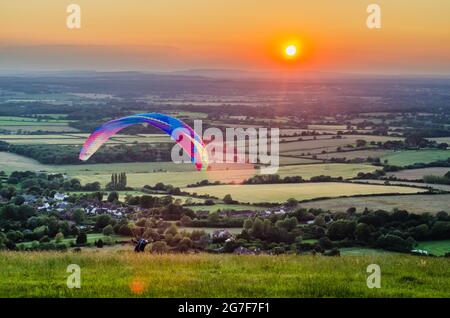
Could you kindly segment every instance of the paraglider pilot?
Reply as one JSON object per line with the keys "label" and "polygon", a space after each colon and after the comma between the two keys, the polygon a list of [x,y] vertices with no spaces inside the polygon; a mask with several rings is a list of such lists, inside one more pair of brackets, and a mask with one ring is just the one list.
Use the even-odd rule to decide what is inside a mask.
{"label": "paraglider pilot", "polygon": [[136,243],[136,245],[134,251],[137,252],[144,252],[145,248],[148,243],[148,240],[144,239],[140,239],[137,241],[132,241]]}

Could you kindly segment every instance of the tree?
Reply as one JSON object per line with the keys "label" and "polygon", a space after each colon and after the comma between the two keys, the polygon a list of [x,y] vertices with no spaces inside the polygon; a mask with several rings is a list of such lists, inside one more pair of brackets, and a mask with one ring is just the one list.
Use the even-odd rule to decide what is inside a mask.
{"label": "tree", "polygon": [[178,229],[176,225],[172,223],[168,229],[167,229],[165,233],[166,235],[169,234],[175,236],[177,233],[178,235]]}
{"label": "tree", "polygon": [[110,236],[114,234],[114,231],[112,225],[108,225],[103,228],[102,233],[106,236]]}
{"label": "tree", "polygon": [[228,194],[224,196],[223,200],[225,204],[233,204],[234,202],[234,201],[231,196],[232,195]]}
{"label": "tree", "polygon": [[251,232],[253,237],[258,238],[263,238],[264,234],[264,225],[263,221],[259,218],[256,218],[253,223]]}
{"label": "tree", "polygon": [[412,237],[417,240],[422,240],[427,238],[429,234],[429,228],[427,224],[423,224],[419,225],[410,229],[410,231],[409,231]]}
{"label": "tree", "polygon": [[64,237],[63,233],[59,232],[58,232],[55,237],[55,242],[57,243],[61,243],[64,238]]}
{"label": "tree", "polygon": [[170,249],[165,241],[158,241],[153,243],[152,243],[150,251],[153,253],[156,253],[161,254],[165,253]]}
{"label": "tree", "polygon": [[185,252],[189,250],[192,246],[193,245],[192,241],[189,237],[185,237],[181,239],[177,247],[179,251]]}
{"label": "tree", "polygon": [[450,222],[442,221],[436,221],[432,227],[430,231],[430,234],[431,238],[436,239],[449,239],[450,237]]}
{"label": "tree", "polygon": [[39,241],[39,243],[46,243],[50,242],[50,240],[48,236],[46,235],[44,235]]}
{"label": "tree", "polygon": [[355,231],[356,226],[355,222],[346,220],[337,220],[331,224],[328,230],[328,235],[331,240],[341,240],[347,238],[348,238],[352,239]]}
{"label": "tree", "polygon": [[252,228],[253,223],[251,219],[247,219],[245,220],[243,225],[244,229],[249,230]]}
{"label": "tree", "polygon": [[358,139],[356,142],[356,146],[359,148],[361,147],[365,147],[367,145],[367,141],[362,139]]}
{"label": "tree", "polygon": [[16,196],[14,199],[14,204],[17,205],[22,205],[25,201],[24,197],[22,196]]}
{"label": "tree", "polygon": [[99,239],[95,244],[97,248],[103,248],[104,244],[103,240],[101,239]]}
{"label": "tree", "polygon": [[187,226],[191,224],[192,220],[189,216],[185,215],[181,218],[181,220],[180,221],[182,225]]}
{"label": "tree", "polygon": [[117,192],[115,191],[113,191],[109,193],[107,200],[109,202],[115,202],[119,200],[119,196]]}
{"label": "tree", "polygon": [[370,239],[371,235],[371,231],[370,226],[364,223],[358,223],[355,229],[355,238],[361,241],[368,242]]}
{"label": "tree", "polygon": [[86,233],[82,232],[81,233],[80,232],[76,238],[76,244],[79,245],[83,245],[87,243],[87,237]]}
{"label": "tree", "polygon": [[102,214],[98,216],[95,224],[95,228],[98,229],[102,229],[111,223],[112,220],[110,215],[106,214]]}
{"label": "tree", "polygon": [[286,206],[290,207],[294,207],[298,205],[298,200],[297,200],[293,198],[289,198],[286,203]]}
{"label": "tree", "polygon": [[405,252],[409,252],[413,248],[413,244],[411,240],[406,240],[402,238],[399,236],[392,234],[385,234],[387,235],[382,235],[378,238],[377,243],[378,246],[385,249],[394,251]]}
{"label": "tree", "polygon": [[76,224],[80,224],[84,221],[85,217],[85,213],[83,209],[75,209],[77,210],[73,211],[71,218]]}

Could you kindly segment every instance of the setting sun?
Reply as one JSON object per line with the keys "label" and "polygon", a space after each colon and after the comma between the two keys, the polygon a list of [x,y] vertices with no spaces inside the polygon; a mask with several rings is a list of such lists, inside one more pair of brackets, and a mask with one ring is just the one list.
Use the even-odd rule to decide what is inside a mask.
{"label": "setting sun", "polygon": [[294,57],[297,53],[297,47],[294,45],[290,45],[288,46],[287,46],[285,50],[285,54],[290,57]]}

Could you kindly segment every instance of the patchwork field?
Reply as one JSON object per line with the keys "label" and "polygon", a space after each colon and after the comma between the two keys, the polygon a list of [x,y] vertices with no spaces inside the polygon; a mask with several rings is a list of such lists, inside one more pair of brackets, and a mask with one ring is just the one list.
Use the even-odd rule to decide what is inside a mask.
{"label": "patchwork field", "polygon": [[323,151],[332,152],[336,152],[337,148],[340,147],[344,149],[351,149],[356,146],[356,140],[366,140],[368,144],[372,141],[377,142],[384,142],[390,140],[402,140],[402,138],[398,138],[385,136],[378,136],[356,135],[345,135],[338,139],[332,139],[334,138],[311,140],[299,141],[284,143],[280,144],[280,153],[287,155],[303,155],[308,153],[313,154],[319,154]]}
{"label": "patchwork field", "polygon": [[301,200],[307,200],[324,197],[333,197],[359,195],[396,193],[414,193],[423,192],[424,190],[408,187],[358,184],[346,183],[325,182],[323,183],[283,184],[244,185],[230,185],[210,186],[182,189],[191,193],[204,194],[208,194],[222,199],[225,195],[230,194],[234,200],[241,202],[257,203],[262,202],[281,203],[286,201],[290,198]]}
{"label": "patchwork field", "polygon": [[402,166],[411,165],[417,163],[428,163],[440,160],[447,160],[450,156],[450,150],[422,150],[414,151],[402,151],[394,152],[383,157],[382,160],[386,159],[390,165]]}
{"label": "patchwork field", "polygon": [[375,150],[359,150],[340,152],[326,153],[328,154],[321,154],[317,155],[317,158],[320,159],[343,158],[347,160],[360,159],[367,159],[368,157],[375,158],[381,158],[391,153],[391,151],[374,149]]}
{"label": "patchwork field", "polygon": [[[63,145],[82,145],[89,135],[87,134],[81,134],[72,133],[68,134],[55,134],[33,135],[20,135],[0,134],[0,140],[11,144],[32,145],[46,144]],[[143,134],[141,135],[117,135],[108,140],[106,144],[122,144],[145,143],[162,143],[171,142],[170,136],[159,134],[150,135],[148,134]]]}
{"label": "patchwork field", "polygon": [[[251,165],[242,166],[236,165],[214,165],[213,170],[197,172],[192,164],[175,164],[170,162],[148,163],[124,163],[102,164],[62,165],[44,165],[32,159],[10,153],[0,152],[0,160],[1,170],[8,172],[19,170],[44,171],[55,173],[65,173],[70,176],[78,178],[84,183],[98,181],[103,185],[109,182],[112,173],[121,172],[126,172],[128,177],[128,185],[132,187],[141,187],[145,185],[153,185],[159,182],[176,186],[186,186],[207,179],[211,181],[232,182],[240,183],[258,173]],[[314,176],[325,175],[334,177],[353,178],[360,172],[373,172],[377,167],[363,164],[305,164],[303,165],[292,165],[280,167],[277,173],[282,177],[289,176],[302,176],[305,180]]]}
{"label": "patchwork field", "polygon": [[402,181],[373,180],[371,179],[360,179],[356,180],[350,180],[353,182],[373,184],[386,184],[386,182],[390,185],[403,185],[417,187],[428,187],[437,190],[450,192],[450,185],[436,184],[418,182]]}
{"label": "patchwork field", "polygon": [[[425,260],[414,256],[402,255],[391,256],[385,255],[338,257],[301,256],[289,255],[278,256],[212,255],[203,254],[191,255],[152,255],[148,253],[137,255],[131,252],[84,252],[78,253],[38,252],[34,253],[0,252],[0,297],[265,297],[450,297],[450,269],[448,258],[429,258]],[[380,264],[383,270],[382,289],[369,289],[366,284],[368,264]],[[69,264],[78,264],[82,271],[82,283],[81,288],[68,289],[66,283],[68,275],[66,269]]]}
{"label": "patchwork field", "polygon": [[325,210],[329,210],[337,212],[344,212],[351,207],[355,207],[358,212],[363,212],[366,207],[371,210],[375,210],[380,209],[390,211],[396,208],[406,210],[412,213],[418,214],[428,212],[434,214],[441,211],[445,211],[450,212],[450,194],[423,195],[419,194],[417,195],[381,196],[342,198],[338,198],[302,203],[301,206],[305,208],[320,208]]}
{"label": "patchwork field", "polygon": [[443,176],[448,172],[450,171],[450,168],[446,167],[430,167],[432,168],[414,169],[402,170],[402,171],[387,173],[387,176],[393,176],[400,179],[413,180],[420,180],[425,176],[429,175],[438,176]]}
{"label": "patchwork field", "polygon": [[24,131],[32,132],[39,131],[62,132],[74,132],[78,131],[78,130],[68,126],[70,121],[63,119],[46,119],[30,118],[20,117],[4,116],[0,116],[0,125],[1,129],[6,130],[13,132]]}

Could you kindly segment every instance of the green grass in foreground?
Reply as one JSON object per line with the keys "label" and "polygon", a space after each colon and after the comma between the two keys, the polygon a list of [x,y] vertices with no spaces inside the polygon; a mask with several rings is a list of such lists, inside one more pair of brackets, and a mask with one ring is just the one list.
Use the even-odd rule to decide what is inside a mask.
{"label": "green grass in foreground", "polygon": [[[371,256],[333,257],[284,255],[280,256],[247,256],[199,254],[193,255],[166,255],[138,254],[122,251],[113,252],[104,250],[97,252],[66,253],[50,252],[0,252],[0,297],[199,297],[450,297],[450,260],[443,258],[426,258],[408,255],[388,256]],[[69,264],[78,264],[81,268],[82,285],[80,289],[70,289],[66,287],[67,276],[66,269]],[[366,271],[368,264],[379,264],[381,268],[381,289],[368,289],[366,283],[367,275]]]}

